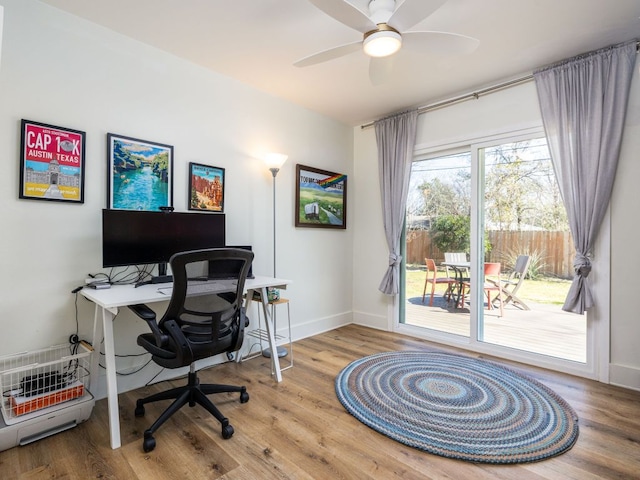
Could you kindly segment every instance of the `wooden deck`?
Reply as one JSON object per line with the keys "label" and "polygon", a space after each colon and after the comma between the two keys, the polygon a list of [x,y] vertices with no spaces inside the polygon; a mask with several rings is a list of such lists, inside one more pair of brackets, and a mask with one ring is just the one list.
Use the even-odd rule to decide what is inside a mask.
{"label": "wooden deck", "polygon": [[[504,316],[500,318],[498,309],[484,310],[484,342],[583,363],[586,362],[586,315],[578,315],[562,311],[560,305],[535,304],[528,302],[529,312],[509,304],[504,307]],[[427,296],[423,305],[421,297],[409,298],[406,304],[405,323],[438,331],[469,337],[470,333],[470,314],[468,309],[457,309],[440,296],[434,297],[434,307],[428,307],[429,297]]]}

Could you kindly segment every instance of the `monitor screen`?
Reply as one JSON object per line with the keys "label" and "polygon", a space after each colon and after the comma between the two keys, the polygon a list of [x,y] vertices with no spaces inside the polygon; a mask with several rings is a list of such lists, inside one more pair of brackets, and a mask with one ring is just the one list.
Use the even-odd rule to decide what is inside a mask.
{"label": "monitor screen", "polygon": [[[214,264],[209,264],[208,273],[208,279],[223,279],[232,277],[238,269],[233,259],[229,261],[219,261]],[[246,245],[227,245],[227,248],[231,248],[242,249],[252,251],[252,246]],[[253,261],[249,267],[247,278],[251,279],[255,278],[252,271]]]}
{"label": "monitor screen", "polygon": [[207,248],[225,247],[225,214],[219,214],[144,211],[103,209],[102,232],[103,267],[111,267],[150,264],[168,262],[172,255],[179,252]]}

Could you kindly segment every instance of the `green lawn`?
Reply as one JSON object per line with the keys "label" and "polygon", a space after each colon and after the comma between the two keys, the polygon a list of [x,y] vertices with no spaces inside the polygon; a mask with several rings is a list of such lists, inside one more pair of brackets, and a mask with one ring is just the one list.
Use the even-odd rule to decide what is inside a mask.
{"label": "green lawn", "polygon": [[[535,280],[526,279],[522,285],[517,295],[524,301],[528,300],[535,303],[560,305],[564,304],[565,299],[571,284],[570,280],[561,279],[549,277],[541,277]],[[415,269],[407,269],[406,274],[406,286],[407,298],[412,298],[417,296],[421,296],[424,288],[425,274],[425,270]],[[440,286],[438,292],[445,287]],[[444,276],[444,272],[438,274]]]}

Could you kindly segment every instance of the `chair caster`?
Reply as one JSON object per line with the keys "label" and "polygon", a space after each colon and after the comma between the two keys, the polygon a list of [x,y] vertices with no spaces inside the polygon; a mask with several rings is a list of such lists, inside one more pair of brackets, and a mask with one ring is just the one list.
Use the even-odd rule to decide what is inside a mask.
{"label": "chair caster", "polygon": [[242,391],[240,397],[240,403],[246,403],[248,402],[250,397],[249,396],[248,392],[244,391]]}
{"label": "chair caster", "polygon": [[145,433],[143,443],[143,451],[147,453],[155,449],[156,443],[154,437],[150,434]]}
{"label": "chair caster", "polygon": [[222,435],[223,439],[229,439],[233,436],[234,432],[234,428],[230,425],[226,425],[222,427]]}
{"label": "chair caster", "polygon": [[136,406],[134,413],[135,417],[143,417],[145,413],[145,410],[144,405],[140,404],[137,403]]}

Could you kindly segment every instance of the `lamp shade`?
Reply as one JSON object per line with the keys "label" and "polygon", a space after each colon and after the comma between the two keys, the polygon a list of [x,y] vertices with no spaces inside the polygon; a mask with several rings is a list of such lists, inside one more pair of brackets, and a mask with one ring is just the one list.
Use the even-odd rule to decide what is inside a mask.
{"label": "lamp shade", "polygon": [[280,169],[285,162],[288,158],[288,155],[283,154],[279,153],[268,153],[264,155],[263,159],[268,169]]}
{"label": "lamp shade", "polygon": [[394,30],[383,30],[373,32],[364,39],[363,46],[364,52],[371,57],[385,57],[396,53],[400,48],[402,44],[402,39],[400,34]]}

